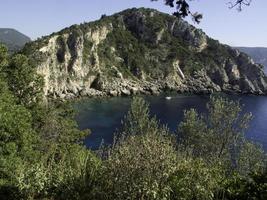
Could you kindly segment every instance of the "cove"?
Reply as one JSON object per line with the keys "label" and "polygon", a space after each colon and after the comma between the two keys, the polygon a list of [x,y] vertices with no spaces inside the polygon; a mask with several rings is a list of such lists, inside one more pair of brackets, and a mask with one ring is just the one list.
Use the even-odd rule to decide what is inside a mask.
{"label": "cove", "polygon": [[[84,99],[73,103],[74,108],[77,112],[76,119],[81,130],[90,129],[91,133],[85,140],[85,144],[88,148],[97,149],[102,142],[106,144],[111,144],[113,140],[114,132],[121,127],[121,122],[129,109],[132,97],[112,97],[110,98],[105,98],[101,99],[97,98]],[[152,115],[156,115],[157,119],[159,119],[162,124],[166,124],[172,131],[176,130],[178,124],[183,118],[183,111],[187,109],[194,108],[199,112],[206,113],[206,105],[209,100],[209,95],[190,95],[177,94],[171,95],[171,99],[167,100],[165,95],[155,96],[144,96],[145,100],[150,104],[150,110]],[[262,145],[266,152],[267,149],[267,96],[239,95],[227,95],[227,98],[234,100],[239,100],[243,108],[243,112],[250,112],[254,115],[246,134],[247,138]]]}

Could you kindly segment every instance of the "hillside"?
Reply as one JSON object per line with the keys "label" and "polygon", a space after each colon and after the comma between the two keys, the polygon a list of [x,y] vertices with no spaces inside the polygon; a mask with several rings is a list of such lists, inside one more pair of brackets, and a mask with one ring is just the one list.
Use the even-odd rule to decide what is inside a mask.
{"label": "hillside", "polygon": [[265,66],[265,72],[267,72],[267,48],[261,47],[236,47],[236,48],[245,53],[246,53],[253,58],[253,60],[257,63],[259,63]]}
{"label": "hillside", "polygon": [[207,93],[224,91],[229,92],[261,94],[267,93],[267,80],[261,66],[253,63],[250,57],[239,51],[210,38],[202,31],[190,25],[182,19],[150,9],[142,8],[138,9],[134,8],[106,17],[94,22],[79,25],[75,25],[26,45],[22,51],[36,62],[38,73],[44,76],[45,84],[44,90],[46,95],[53,98],[71,98],[81,96],[129,95],[140,93],[157,93],[170,90],[180,92]]}
{"label": "hillside", "polygon": [[14,29],[4,28],[0,28],[0,42],[6,45],[8,48],[10,52],[14,52],[19,50],[24,47],[24,46],[26,43],[31,41],[31,39],[27,36],[21,33]]}

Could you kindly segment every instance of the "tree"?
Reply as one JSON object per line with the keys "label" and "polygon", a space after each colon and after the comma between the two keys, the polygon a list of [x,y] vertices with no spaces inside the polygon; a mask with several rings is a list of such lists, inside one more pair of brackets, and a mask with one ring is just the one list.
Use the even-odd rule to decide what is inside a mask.
{"label": "tree", "polygon": [[[172,8],[176,7],[173,15],[179,17],[186,17],[190,15],[192,18],[194,22],[199,23],[203,16],[199,13],[198,12],[192,13],[192,11],[190,9],[190,4],[189,2],[194,0],[164,0],[166,5],[171,7]],[[230,2],[228,2],[229,6],[230,9],[237,7],[237,10],[241,11],[243,7],[244,6],[248,6],[251,4],[252,0],[230,0]],[[157,0],[150,0],[153,1],[159,1]],[[175,5],[176,3],[176,6]]]}
{"label": "tree", "polygon": [[100,162],[94,155],[81,144],[82,139],[88,134],[88,131],[80,131],[74,119],[74,113],[70,106],[65,103],[59,102],[49,102],[45,104],[41,101],[42,95],[42,81],[41,77],[37,75],[36,70],[27,57],[19,54],[9,57],[6,47],[0,45],[0,199],[30,199],[46,197],[54,199],[75,199],[82,192],[86,189],[90,190],[92,184],[95,176],[95,171]]}
{"label": "tree", "polygon": [[37,115],[40,115],[39,122],[39,134],[41,135],[42,139],[46,141],[51,144],[51,143],[55,143],[59,145],[62,144],[74,144],[79,143],[90,133],[89,130],[79,131],[77,123],[75,120],[75,112],[69,103],[56,101],[49,103],[49,107],[45,106],[39,109],[40,113]]}
{"label": "tree", "polygon": [[18,104],[16,96],[11,92],[6,80],[7,80],[7,76],[6,71],[9,65],[9,58],[6,47],[0,45],[0,198],[6,199],[10,198],[13,199],[17,199],[19,194],[18,190],[19,180],[18,178],[25,168],[29,167],[28,163],[34,163],[40,155],[36,149],[38,141],[38,136],[32,126],[33,121],[31,112],[24,106],[20,104]]}
{"label": "tree", "polygon": [[175,171],[177,166],[177,159],[178,159],[174,141],[166,128],[160,126],[156,119],[150,117],[148,104],[142,98],[134,98],[129,112],[125,119],[122,133],[114,145],[109,150],[107,160],[104,161],[104,168],[102,180],[102,184],[104,188],[100,188],[99,195],[103,197],[103,199],[168,199],[170,195],[170,188],[168,184],[168,180]]}
{"label": "tree", "polygon": [[12,57],[10,62],[8,66],[6,67],[5,71],[9,87],[16,97],[19,103],[28,107],[30,107],[42,99],[42,91],[43,81],[41,76],[37,75],[35,68],[32,66],[29,60],[26,56],[19,54]]}
{"label": "tree", "polygon": [[[32,166],[21,174],[21,183],[19,188],[25,194],[32,196],[40,195],[50,197],[57,199],[75,199],[78,194],[87,186],[89,191],[90,181],[88,179],[92,178],[90,170],[94,170],[98,162],[94,155],[81,144],[84,137],[88,135],[88,131],[80,131],[75,120],[74,119],[75,113],[69,104],[56,101],[54,102],[49,102],[49,105],[40,105],[34,108],[33,115],[35,119],[33,125],[39,137],[38,147],[36,149],[41,155],[38,162],[32,163]],[[88,168],[90,166],[93,168]]]}
{"label": "tree", "polygon": [[[6,192],[11,188],[19,184],[18,178],[20,173],[26,167],[28,163],[32,162],[34,163],[39,154],[35,151],[38,138],[35,132],[32,128],[32,117],[30,112],[24,106],[16,104],[16,99],[8,89],[6,83],[2,80],[0,80],[0,193],[5,191]],[[13,190],[9,193],[12,194]]]}
{"label": "tree", "polygon": [[159,127],[159,125],[155,117],[153,118],[150,117],[150,113],[149,106],[142,98],[134,98],[132,102],[131,106],[126,117],[125,118],[123,122],[123,127],[122,134],[125,135],[135,135],[147,133],[154,133],[158,131]]}
{"label": "tree", "polygon": [[[210,102],[207,105],[208,112],[206,116],[200,115],[194,110],[185,111],[184,120],[179,125],[177,133],[181,144],[186,148],[192,149],[194,157],[200,157],[212,162],[220,162],[226,165],[226,166],[230,172],[238,171],[241,174],[246,175],[254,170],[261,170],[264,166],[264,154],[262,150],[254,144],[245,139],[244,133],[247,128],[252,117],[250,113],[242,114],[242,108],[238,102],[233,101],[222,98],[212,97]],[[257,155],[257,157],[251,156],[252,155]]]}
{"label": "tree", "polygon": [[6,47],[4,45],[0,44],[0,70],[1,74],[3,72],[3,68],[5,68],[8,64],[8,51]]}
{"label": "tree", "polygon": [[213,200],[216,194],[218,189],[225,178],[224,171],[223,167],[215,164],[211,165],[200,158],[195,159],[193,158],[188,158],[179,161],[178,166],[176,171],[170,180],[171,190],[171,200],[191,200],[195,199],[204,200]]}
{"label": "tree", "polygon": [[224,196],[224,199],[232,200],[241,199],[252,199],[263,200],[267,199],[267,169],[264,170],[266,171],[254,173],[249,174],[248,177],[244,177],[237,175],[235,175],[226,181],[225,182],[223,190],[224,190],[223,194],[220,199]]}
{"label": "tree", "polygon": [[104,154],[108,157],[104,157],[102,175],[100,183],[101,187],[97,191],[97,197],[101,199],[213,199],[216,190],[224,177],[224,169],[219,165],[211,165],[203,159],[193,157],[190,152],[186,151],[177,144],[176,139],[166,127],[160,125],[156,119],[150,116],[148,104],[142,98],[134,98],[132,102],[131,107],[124,121],[122,133],[115,144]]}

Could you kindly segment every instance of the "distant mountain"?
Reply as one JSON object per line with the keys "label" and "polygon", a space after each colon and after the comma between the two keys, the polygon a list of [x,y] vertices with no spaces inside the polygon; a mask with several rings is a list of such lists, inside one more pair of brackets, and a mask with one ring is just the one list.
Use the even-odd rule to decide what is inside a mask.
{"label": "distant mountain", "polygon": [[259,63],[265,66],[265,71],[267,74],[267,48],[261,47],[235,47],[239,50],[247,54],[252,57],[255,62],[258,63]]}
{"label": "distant mountain", "polygon": [[8,48],[10,52],[14,52],[19,50],[24,47],[24,46],[26,43],[31,41],[31,39],[27,36],[21,33],[14,29],[6,28],[0,28],[0,43],[1,43],[5,44]]}

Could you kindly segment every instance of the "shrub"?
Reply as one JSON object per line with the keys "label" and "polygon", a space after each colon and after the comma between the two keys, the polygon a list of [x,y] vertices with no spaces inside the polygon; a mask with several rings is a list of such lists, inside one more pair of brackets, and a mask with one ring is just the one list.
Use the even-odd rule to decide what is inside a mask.
{"label": "shrub", "polygon": [[224,172],[223,168],[219,165],[208,165],[204,160],[200,159],[188,159],[186,160],[182,160],[179,164],[178,168],[174,175],[171,179],[171,185],[172,191],[170,199],[177,200],[187,200],[194,199],[203,200],[214,199],[217,191],[220,187],[220,185],[224,178]]}
{"label": "shrub", "polygon": [[236,174],[224,182],[224,189],[221,193],[221,196],[217,197],[219,198],[223,198],[228,200],[245,199],[252,199],[263,200],[267,199],[267,172],[266,170],[262,172],[253,173],[247,176],[248,177],[243,177]]}
{"label": "shrub", "polygon": [[[199,114],[194,110],[185,111],[184,119],[180,124],[178,128],[178,133],[181,145],[185,146],[185,148],[191,148],[195,157],[205,158],[210,161],[216,162],[220,162],[226,165],[228,169],[232,172],[236,170],[248,173],[249,170],[243,169],[246,168],[252,169],[251,165],[263,166],[262,161],[264,156],[263,151],[252,143],[248,143],[245,138],[244,133],[247,128],[252,117],[250,113],[242,114],[242,109],[239,103],[225,99],[221,97],[217,98],[213,96],[207,106],[208,112],[206,116]],[[257,158],[250,158],[252,154],[258,154]]]}
{"label": "shrub", "polygon": [[167,129],[159,126],[157,121],[153,118],[150,118],[147,105],[142,98],[134,98],[131,108],[125,120],[124,128],[120,137],[109,151],[108,158],[104,161],[103,178],[103,187],[100,196],[104,199],[168,199],[170,195],[170,188],[168,184],[169,177],[175,172],[178,158],[173,137],[170,136]]}

